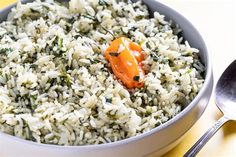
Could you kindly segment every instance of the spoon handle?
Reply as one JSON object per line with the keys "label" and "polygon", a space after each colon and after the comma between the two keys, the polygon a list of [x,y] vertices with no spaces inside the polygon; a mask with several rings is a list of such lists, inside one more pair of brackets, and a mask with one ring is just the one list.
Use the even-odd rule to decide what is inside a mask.
{"label": "spoon handle", "polygon": [[224,116],[222,117],[210,128],[208,130],[194,145],[184,154],[184,157],[192,157],[196,156],[196,155],[209,140],[219,129],[224,124],[228,121],[230,120],[226,117]]}

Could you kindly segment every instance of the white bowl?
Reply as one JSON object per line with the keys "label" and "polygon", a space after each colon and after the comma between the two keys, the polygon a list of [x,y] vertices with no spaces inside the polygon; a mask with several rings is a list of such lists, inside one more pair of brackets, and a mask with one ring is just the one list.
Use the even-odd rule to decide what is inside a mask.
{"label": "white bowl", "polygon": [[[206,46],[200,34],[189,21],[177,12],[170,8],[154,0],[145,0],[144,3],[149,7],[150,13],[157,11],[176,22],[183,30],[183,37],[194,47],[200,50],[201,61],[206,65],[205,82],[199,93],[189,105],[179,114],[162,125],[155,128],[150,131],[134,137],[111,143],[98,145],[80,146],[60,146],[44,144],[40,144],[33,142],[24,140],[4,133],[0,133],[0,155],[3,157],[135,157],[148,156],[155,153],[155,157],[167,152],[177,144],[188,130],[190,129],[203,113],[207,105],[210,98],[213,86],[213,80],[211,62]],[[8,13],[13,5],[0,11],[0,21],[5,20]],[[22,0],[25,2],[29,2],[33,0]]]}

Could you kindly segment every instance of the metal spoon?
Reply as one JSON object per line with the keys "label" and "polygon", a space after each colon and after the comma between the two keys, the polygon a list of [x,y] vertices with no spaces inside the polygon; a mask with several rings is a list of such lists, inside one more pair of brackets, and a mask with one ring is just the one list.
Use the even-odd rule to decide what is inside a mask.
{"label": "metal spoon", "polygon": [[215,93],[215,101],[218,107],[223,113],[224,115],[199,139],[186,153],[183,157],[194,157],[209,140],[224,124],[230,120],[236,120],[236,61],[232,62],[224,72],[218,81],[216,86]]}

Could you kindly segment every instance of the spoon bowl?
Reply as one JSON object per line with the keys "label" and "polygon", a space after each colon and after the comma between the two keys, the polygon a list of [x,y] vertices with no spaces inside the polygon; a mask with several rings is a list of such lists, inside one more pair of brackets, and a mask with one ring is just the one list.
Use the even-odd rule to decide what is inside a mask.
{"label": "spoon bowl", "polygon": [[217,107],[221,110],[224,115],[224,116],[219,119],[198,141],[194,144],[184,156],[185,157],[191,157],[195,156],[210,139],[224,124],[230,120],[236,120],[236,60],[234,60],[223,73],[218,81],[216,85],[215,92],[215,100]]}
{"label": "spoon bowl", "polygon": [[229,67],[224,71],[218,82],[216,86],[215,93],[215,101],[219,109],[223,112],[224,116],[230,119],[235,120],[236,120],[236,79],[236,59],[235,61],[231,63]]}

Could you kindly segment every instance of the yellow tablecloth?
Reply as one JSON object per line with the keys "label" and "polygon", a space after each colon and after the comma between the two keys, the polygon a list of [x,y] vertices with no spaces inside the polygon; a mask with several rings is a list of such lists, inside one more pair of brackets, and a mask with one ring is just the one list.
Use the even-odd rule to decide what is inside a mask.
{"label": "yellow tablecloth", "polygon": [[[219,130],[216,134],[207,144],[198,155],[200,157],[232,157],[236,156],[236,122],[228,122],[223,128]],[[198,122],[194,125],[192,129],[190,129],[181,143],[171,151],[164,155],[164,157],[178,157],[183,155],[201,136],[220,116],[223,116],[221,114],[215,105],[213,100],[212,98],[205,112]],[[15,0],[0,0],[0,8],[4,8],[4,7],[13,3],[17,1]],[[228,60],[228,63],[224,65],[223,69],[224,68],[226,68],[227,64],[231,63]]]}

